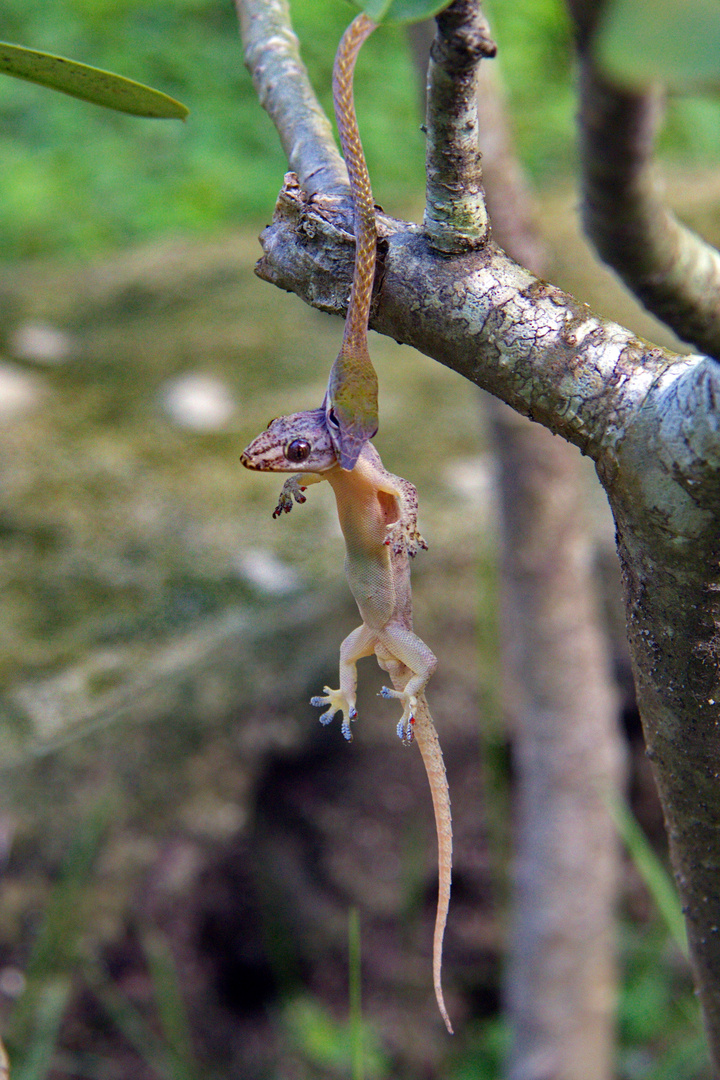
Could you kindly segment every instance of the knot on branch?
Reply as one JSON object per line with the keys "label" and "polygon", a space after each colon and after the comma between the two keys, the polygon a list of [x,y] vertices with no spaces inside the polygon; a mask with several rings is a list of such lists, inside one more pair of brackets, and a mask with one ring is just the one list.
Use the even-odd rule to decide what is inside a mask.
{"label": "knot on branch", "polygon": [[431,56],[435,63],[441,64],[449,73],[461,77],[469,72],[472,73],[482,58],[493,58],[497,52],[497,46],[490,33],[490,29],[477,0],[456,0],[436,17],[437,33],[431,47]]}
{"label": "knot on branch", "polygon": [[[345,315],[353,277],[354,257],[353,208],[350,199],[336,194],[307,194],[300,185],[296,174],[288,172],[277,201],[272,224],[264,229],[260,239],[264,254],[254,268],[258,277],[292,293],[318,309],[332,314]],[[378,240],[375,291],[381,287],[392,221],[380,215],[377,222]]]}

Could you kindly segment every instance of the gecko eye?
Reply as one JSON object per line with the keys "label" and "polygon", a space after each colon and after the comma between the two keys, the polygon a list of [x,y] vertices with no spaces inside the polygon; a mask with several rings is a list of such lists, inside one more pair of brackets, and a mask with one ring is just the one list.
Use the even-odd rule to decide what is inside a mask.
{"label": "gecko eye", "polygon": [[284,452],[286,459],[290,462],[296,464],[303,462],[309,457],[312,448],[310,442],[302,438],[298,438],[293,440],[285,447]]}
{"label": "gecko eye", "polygon": [[327,417],[329,422],[336,428],[339,428],[339,422],[333,408],[329,412]]}

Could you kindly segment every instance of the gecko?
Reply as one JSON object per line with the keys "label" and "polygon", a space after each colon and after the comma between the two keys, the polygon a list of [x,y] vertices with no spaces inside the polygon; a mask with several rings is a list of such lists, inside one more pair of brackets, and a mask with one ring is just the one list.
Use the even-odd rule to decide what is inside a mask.
{"label": "gecko", "polygon": [[365,13],[360,13],[351,23],[340,41],[333,68],[333,100],[340,141],[348,173],[354,212],[355,250],[353,279],[341,347],[330,373],[324,404],[326,422],[341,468],[352,470],[363,446],[378,431],[378,379],[369,354],[368,341],[368,324],[375,272],[377,236],[374,202],[369,175],[360,138],[354,104],[353,79],[356,61],[361,46],[377,26]]}
{"label": "gecko", "polygon": [[356,718],[357,660],[375,653],[380,667],[389,674],[392,687],[382,687],[381,696],[398,699],[403,707],[397,733],[406,744],[417,741],[429,781],[434,810],[438,848],[439,885],[433,944],[433,984],[438,1007],[449,1033],[453,1030],[444,1001],[441,980],[443,939],[450,899],[452,851],[452,825],[448,783],[437,733],[427,705],[424,689],[438,662],[430,649],[413,631],[410,560],[425,544],[417,529],[417,492],[411,483],[386,471],[374,445],[365,441],[352,471],[340,465],[323,407],[277,418],[242,452],[241,464],[254,471],[294,473],[283,485],[273,518],[290,511],[294,502],[303,503],[307,486],[327,480],[333,489],[346,546],[345,571],[363,621],[341,644],[339,689],[323,688],[323,695],[312,698],[310,703],[325,710],[319,720],[327,725],[339,711],[342,715],[341,730],[346,739],[352,740],[351,724]]}

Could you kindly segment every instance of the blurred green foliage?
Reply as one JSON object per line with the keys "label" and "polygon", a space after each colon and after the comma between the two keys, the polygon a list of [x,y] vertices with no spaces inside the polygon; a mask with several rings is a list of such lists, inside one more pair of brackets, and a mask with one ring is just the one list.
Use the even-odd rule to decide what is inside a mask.
{"label": "blurred green foliage", "polygon": [[[243,63],[235,9],[229,0],[5,0],[0,36],[20,44],[57,53],[123,73],[184,101],[192,111],[185,125],[118,117],[9,78],[0,80],[0,229],[5,257],[99,251],[165,232],[205,232],[245,221],[261,223],[269,218],[287,164],[272,126],[259,105]],[[574,164],[573,98],[570,30],[561,0],[491,0],[488,9],[510,98],[520,154],[537,181],[568,173]],[[390,211],[403,212],[422,197],[424,141],[420,130],[418,87],[403,28],[383,27],[365,46],[358,65],[357,94],[360,121],[377,199]],[[293,19],[313,82],[325,107],[329,108],[332,59],[340,34],[357,9],[342,0],[292,0]],[[666,140],[671,147],[693,158],[720,153],[717,102],[695,98],[673,103]]]}
{"label": "blurred green foliage", "polygon": [[[0,170],[3,181],[0,220],[4,257],[75,251],[92,252],[170,230],[193,231],[220,228],[243,220],[269,218],[287,165],[274,130],[257,101],[243,61],[235,10],[230,0],[170,0],[163,2],[122,0],[6,0],[2,37],[119,71],[184,101],[192,112],[185,125],[118,117],[10,79],[0,80]],[[401,197],[409,172],[422,181],[423,144],[419,126],[415,85],[402,31],[387,30],[369,47],[359,74],[364,89],[359,103],[382,198]],[[339,36],[354,10],[348,5],[324,0],[302,0],[292,9],[313,79],[328,104],[332,58]],[[382,64],[383,80],[372,77]]]}

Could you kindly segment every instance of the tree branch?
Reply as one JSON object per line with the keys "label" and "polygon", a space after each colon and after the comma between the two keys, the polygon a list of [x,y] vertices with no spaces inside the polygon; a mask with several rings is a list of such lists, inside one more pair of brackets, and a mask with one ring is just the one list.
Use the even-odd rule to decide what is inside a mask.
{"label": "tree branch", "polygon": [[[381,216],[379,225],[386,238],[382,285],[371,320],[371,327],[438,360],[576,445],[596,460],[612,452],[656,379],[668,369],[682,370],[699,358],[686,358],[640,340],[618,325],[593,314],[587,306],[520,267],[490,241],[481,250],[454,257],[441,257],[433,251],[418,227]],[[292,181],[280,195],[274,221],[260,236],[264,254],[257,267],[258,275],[327,312],[343,313],[352,271],[352,243],[335,200],[307,199]]]}
{"label": "tree branch", "polygon": [[653,147],[663,108],[657,91],[634,92],[611,85],[596,68],[592,58],[592,34],[597,17],[598,0],[568,0],[579,36],[580,94],[579,120],[583,194],[582,211],[584,228],[604,261],[611,265],[644,305],[682,338],[715,358],[720,358],[720,252],[679,222],[667,207],[653,161]]}
{"label": "tree branch", "polygon": [[332,128],[315,95],[300,56],[298,39],[292,28],[288,0],[236,0],[236,4],[247,65],[260,101],[275,125],[291,168],[297,175],[309,196],[319,191],[346,196],[349,190],[346,170],[334,140]]}
{"label": "tree branch", "polygon": [[431,49],[427,88],[426,208],[424,218],[424,231],[432,247],[439,251],[456,254],[482,246],[490,234],[482,184],[482,173],[478,134],[477,95],[477,75],[480,59],[495,56],[496,48],[477,0],[456,0],[436,18],[437,30]]}

